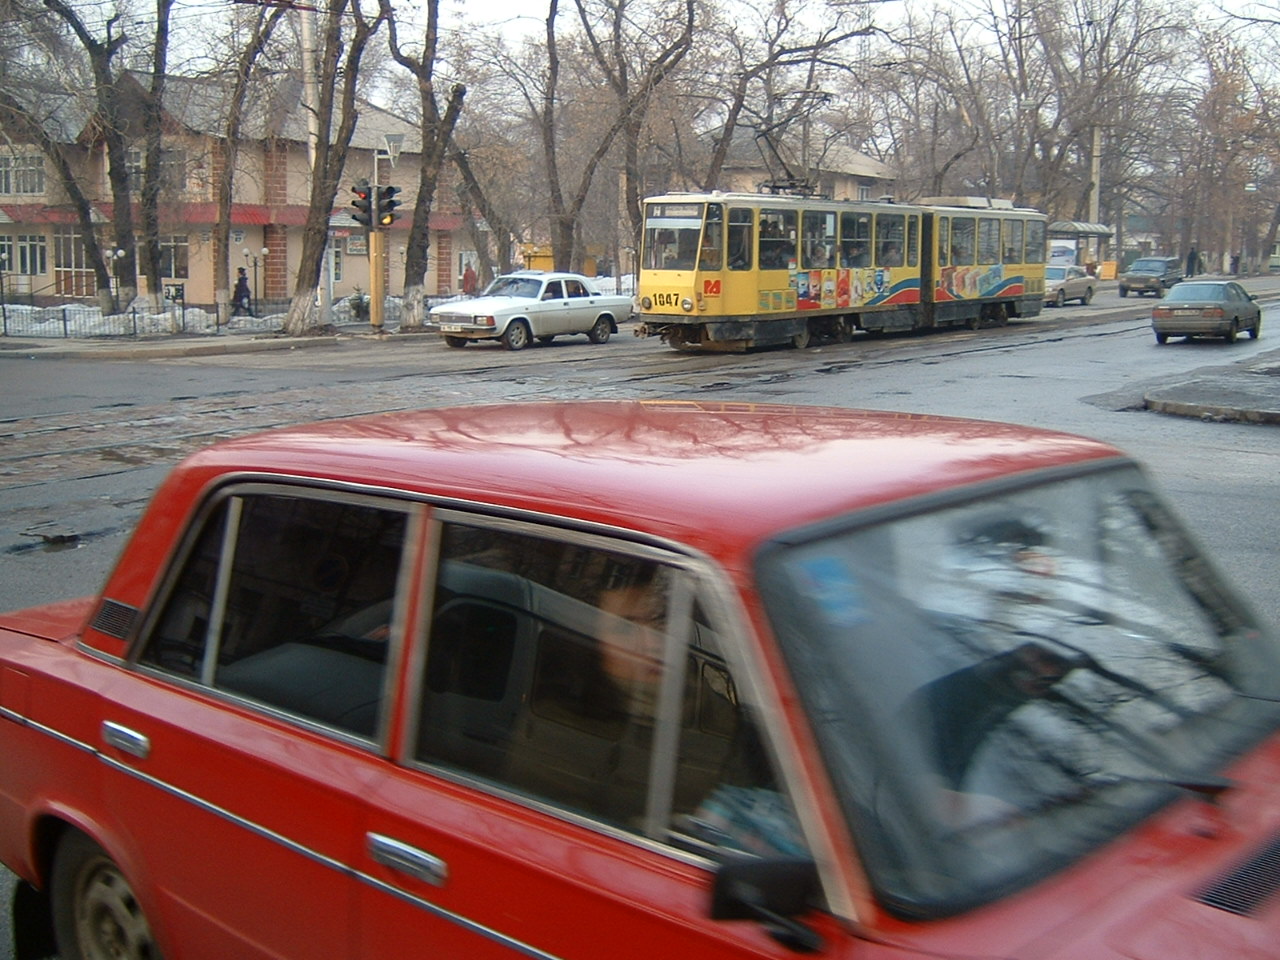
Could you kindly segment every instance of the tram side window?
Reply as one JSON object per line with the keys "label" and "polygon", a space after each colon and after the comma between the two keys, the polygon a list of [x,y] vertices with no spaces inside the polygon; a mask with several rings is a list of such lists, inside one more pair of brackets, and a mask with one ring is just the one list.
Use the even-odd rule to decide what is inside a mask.
{"label": "tram side window", "polygon": [[754,231],[753,227],[754,213],[751,209],[739,208],[731,208],[729,212],[728,244],[729,256],[728,265],[731,270],[751,270],[753,263]]}
{"label": "tram side window", "polygon": [[836,214],[830,211],[805,211],[802,216],[803,255],[801,265],[805,269],[821,269],[835,266],[836,234]]}
{"label": "tram side window", "polygon": [[1043,221],[1029,221],[1026,226],[1025,263],[1044,263],[1046,256],[1046,227]]}
{"label": "tram side window", "polygon": [[949,266],[952,248],[950,227],[951,221],[949,217],[938,217],[937,222],[937,262],[940,267]]}
{"label": "tram side window", "polygon": [[953,265],[960,266],[974,265],[975,261],[976,239],[976,221],[971,218],[953,218],[951,230],[951,261]]}
{"label": "tram side window", "polygon": [[978,222],[978,264],[995,264],[1000,262],[1000,221],[995,218],[980,218]]}
{"label": "tram side window", "polygon": [[914,267],[919,264],[919,233],[920,229],[919,216],[912,215],[907,218],[907,243],[906,247],[907,265]]}
{"label": "tram side window", "polygon": [[723,258],[724,224],[723,219],[723,206],[719,204],[708,204],[699,257],[699,269],[717,271],[722,268]]}
{"label": "tram side window", "polygon": [[864,267],[870,265],[871,230],[871,215],[863,213],[843,212],[840,217],[840,244],[841,254],[840,265],[844,267]]}
{"label": "tram side window", "polygon": [[760,269],[787,269],[794,265],[796,258],[796,235],[797,213],[793,210],[760,210]]}
{"label": "tram side window", "polygon": [[876,239],[876,266],[881,267],[897,267],[903,264],[903,247],[905,240],[905,216],[898,214],[878,214],[875,221]]}
{"label": "tram side window", "polygon": [[1014,264],[1023,262],[1024,233],[1022,220],[1004,220],[1003,225],[1003,263],[1008,264]]}

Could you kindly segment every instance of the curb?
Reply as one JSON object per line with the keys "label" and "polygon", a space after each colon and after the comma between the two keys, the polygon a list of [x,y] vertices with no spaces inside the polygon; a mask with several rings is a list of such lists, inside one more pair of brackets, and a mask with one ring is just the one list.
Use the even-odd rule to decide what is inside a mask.
{"label": "curb", "polygon": [[94,347],[81,345],[66,347],[42,344],[32,347],[17,345],[0,350],[0,358],[14,356],[26,359],[141,359],[223,355],[337,346],[344,337],[340,335],[319,337],[279,337],[259,339],[229,339],[214,341],[194,341],[136,344],[125,346],[113,344]]}

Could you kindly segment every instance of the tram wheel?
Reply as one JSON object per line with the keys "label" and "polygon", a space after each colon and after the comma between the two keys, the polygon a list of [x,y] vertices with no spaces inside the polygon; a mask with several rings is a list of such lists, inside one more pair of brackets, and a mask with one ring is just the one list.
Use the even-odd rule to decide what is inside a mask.
{"label": "tram wheel", "polygon": [[791,339],[792,346],[796,349],[805,349],[810,345],[811,339],[811,332],[807,324],[802,331],[793,335]]}

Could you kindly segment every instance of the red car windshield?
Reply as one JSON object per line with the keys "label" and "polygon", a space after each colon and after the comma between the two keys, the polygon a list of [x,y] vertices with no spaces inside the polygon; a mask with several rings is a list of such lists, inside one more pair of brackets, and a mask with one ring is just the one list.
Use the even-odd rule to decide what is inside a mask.
{"label": "red car windshield", "polygon": [[1211,793],[1226,786],[1217,771],[1280,725],[1280,649],[1221,583],[1134,467],[1124,467],[933,509],[836,533],[830,531],[764,552],[759,568],[771,621],[785,651],[865,865],[886,906],[906,916],[941,916],[998,898],[1080,858],[1191,788]]}

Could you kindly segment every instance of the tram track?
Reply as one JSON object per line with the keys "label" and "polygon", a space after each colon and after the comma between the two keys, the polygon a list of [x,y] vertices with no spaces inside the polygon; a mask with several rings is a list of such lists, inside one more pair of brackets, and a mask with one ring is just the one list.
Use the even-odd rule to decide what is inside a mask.
{"label": "tram track", "polygon": [[[217,440],[302,422],[457,403],[552,399],[697,397],[752,385],[783,384],[807,375],[847,375],[867,366],[942,360],[967,353],[1031,346],[1078,326],[1113,322],[1124,311],[1014,323],[1006,327],[977,331],[942,331],[906,336],[864,337],[797,350],[784,348],[741,354],[679,352],[633,341],[622,348],[601,350],[574,343],[521,351],[402,351],[388,364],[386,343],[359,344],[336,355],[332,352],[169,359],[164,362],[192,365],[315,366],[319,382],[308,386],[281,386],[264,394],[260,388],[172,398],[148,404],[112,402],[76,410],[0,419],[0,491],[122,473],[169,463]],[[368,369],[382,365],[386,372],[371,385]]]}

